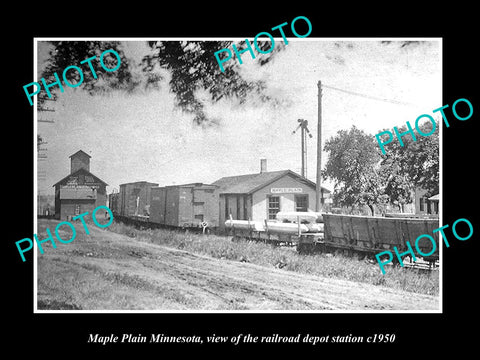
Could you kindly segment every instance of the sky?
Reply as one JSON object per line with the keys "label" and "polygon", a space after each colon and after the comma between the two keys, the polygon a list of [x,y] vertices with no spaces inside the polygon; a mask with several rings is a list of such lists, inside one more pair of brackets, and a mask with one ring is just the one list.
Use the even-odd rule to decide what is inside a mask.
{"label": "sky", "polygon": [[[194,182],[210,183],[222,177],[260,172],[260,158],[266,158],[268,171],[289,169],[301,173],[301,133],[292,134],[300,118],[308,120],[312,138],[307,139],[307,177],[314,182],[316,177],[316,151],[318,111],[318,81],[322,81],[322,144],[340,130],[355,126],[374,136],[383,129],[414,122],[421,114],[435,115],[431,111],[442,106],[442,86],[441,39],[425,39],[419,43],[401,47],[397,39],[290,39],[284,50],[277,53],[273,61],[260,67],[257,58],[252,60],[246,52],[242,57],[244,63],[238,67],[245,78],[265,80],[267,93],[279,100],[277,106],[253,100],[241,105],[235,100],[223,99],[216,103],[210,103],[205,93],[198,93],[205,101],[205,112],[217,121],[215,126],[199,126],[192,123],[193,115],[184,113],[174,105],[174,96],[168,89],[168,75],[159,90],[141,91],[131,94],[120,92],[92,96],[83,91],[81,86],[74,89],[65,86],[65,93],[58,93],[58,100],[50,106],[56,111],[38,115],[55,123],[37,123],[37,132],[45,139],[47,159],[38,161],[38,194],[54,194],[53,184],[70,173],[70,155],[81,149],[91,156],[90,171],[108,184],[107,192],[118,189],[120,184],[135,181],[148,181],[157,183],[161,186]],[[149,50],[145,40],[130,40],[123,43],[126,55],[138,61]],[[38,57],[37,62],[40,72],[48,55],[49,44],[37,38]],[[321,184],[333,191],[333,183],[328,181]],[[327,153],[322,153],[322,169],[327,161]],[[380,40],[392,40],[387,44],[381,44]]]}

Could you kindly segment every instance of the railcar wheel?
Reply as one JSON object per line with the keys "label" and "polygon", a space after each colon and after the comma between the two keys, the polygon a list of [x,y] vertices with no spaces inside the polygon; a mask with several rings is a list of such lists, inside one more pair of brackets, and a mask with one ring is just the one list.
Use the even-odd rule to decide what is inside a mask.
{"label": "railcar wheel", "polygon": [[300,254],[310,254],[312,251],[312,244],[314,247],[314,244],[303,243],[299,243],[298,245],[297,243],[297,252]]}
{"label": "railcar wheel", "polygon": [[232,237],[231,241],[235,242],[239,242],[241,239],[241,237],[237,235],[236,235],[232,236]]}
{"label": "railcar wheel", "polygon": [[321,243],[318,243],[314,244],[316,252],[322,253],[326,252],[326,248],[325,244]]}

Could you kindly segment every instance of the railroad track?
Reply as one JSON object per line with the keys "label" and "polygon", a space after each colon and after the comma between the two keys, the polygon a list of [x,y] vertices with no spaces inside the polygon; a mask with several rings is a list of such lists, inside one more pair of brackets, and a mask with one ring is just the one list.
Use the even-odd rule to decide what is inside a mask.
{"label": "railroad track", "polygon": [[[219,232],[218,229],[208,229],[207,234],[213,233],[218,236],[224,236],[235,242],[244,241],[268,244],[276,247],[297,248],[298,253],[309,254],[327,253],[334,254],[339,253],[345,256],[351,256],[354,254],[364,257],[373,264],[378,264],[374,257],[378,249],[374,251],[365,249],[358,251],[342,244],[338,246],[331,244],[325,244],[321,242],[304,244],[302,245],[307,245],[305,249],[302,249],[298,246],[300,237],[298,235],[272,234],[264,232],[251,232],[239,234],[231,231]],[[142,218],[134,218],[116,215],[115,220],[134,227],[138,229],[164,229],[182,232],[202,233],[202,228],[196,227],[180,227],[166,226],[150,222],[146,219]],[[404,268],[423,271],[434,271],[439,270],[439,266],[438,261],[430,262],[418,258],[416,262],[404,261]],[[398,265],[398,263],[391,265],[393,266]]]}

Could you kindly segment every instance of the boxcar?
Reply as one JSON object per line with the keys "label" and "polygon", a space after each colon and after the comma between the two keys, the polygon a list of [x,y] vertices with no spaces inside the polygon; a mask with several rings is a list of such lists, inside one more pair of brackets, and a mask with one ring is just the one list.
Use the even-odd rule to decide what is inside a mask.
{"label": "boxcar", "polygon": [[145,181],[139,181],[141,182],[136,182],[121,184],[120,187],[117,209],[118,214],[126,217],[139,216],[148,216],[149,212],[151,193],[151,188],[154,186],[158,186],[158,184]]}
{"label": "boxcar", "polygon": [[202,223],[206,223],[210,229],[218,227],[219,209],[218,195],[216,191],[217,186],[198,183],[192,183],[190,184],[176,185],[161,187],[154,187],[151,189],[150,210],[150,222],[168,227],[200,227]]}

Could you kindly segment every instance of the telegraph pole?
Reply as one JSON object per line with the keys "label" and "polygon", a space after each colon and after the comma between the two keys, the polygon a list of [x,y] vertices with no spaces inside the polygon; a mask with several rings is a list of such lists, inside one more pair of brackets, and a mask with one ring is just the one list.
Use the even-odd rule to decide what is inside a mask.
{"label": "telegraph pole", "polygon": [[299,119],[297,120],[299,124],[296,129],[291,133],[294,135],[299,128],[301,129],[301,176],[306,178],[307,176],[306,166],[307,154],[306,142],[307,138],[307,133],[310,138],[312,138],[312,136],[308,128],[308,121],[303,119]]}
{"label": "telegraph pole", "polygon": [[301,176],[303,177],[307,176],[305,174],[305,159],[306,155],[305,150],[305,129],[302,122],[301,131],[301,151],[302,155],[301,160]]}
{"label": "telegraph pole", "polygon": [[322,208],[322,204],[321,199],[322,201],[321,180],[321,155],[322,151],[321,138],[322,140],[321,133],[322,117],[321,104],[322,90],[321,85],[321,81],[318,81],[317,85],[318,87],[318,119],[317,142],[317,163],[316,186],[316,212],[321,212]]}

